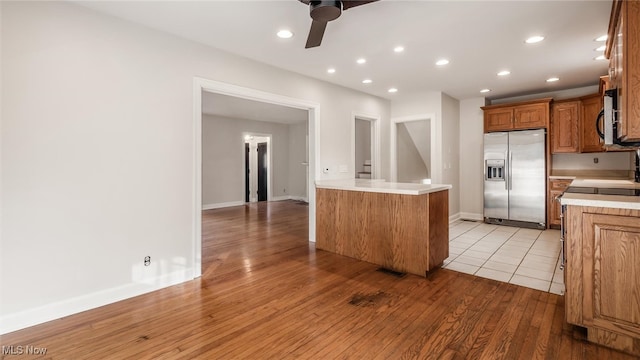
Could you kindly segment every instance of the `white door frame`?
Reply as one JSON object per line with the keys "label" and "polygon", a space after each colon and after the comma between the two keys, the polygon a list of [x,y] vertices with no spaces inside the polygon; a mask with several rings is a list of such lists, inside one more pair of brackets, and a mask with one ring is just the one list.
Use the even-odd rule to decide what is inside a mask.
{"label": "white door frame", "polygon": [[357,164],[355,163],[356,159],[355,151],[356,146],[355,141],[355,126],[356,120],[364,120],[370,122],[371,130],[371,146],[372,166],[371,170],[372,174],[372,179],[380,179],[381,175],[380,157],[381,159],[380,150],[381,149],[380,142],[380,116],[360,113],[356,112],[352,112],[351,131],[352,136],[351,139],[351,154],[352,174],[355,174],[355,171]]}
{"label": "white door frame", "polygon": [[203,91],[299,109],[308,110],[309,154],[309,175],[308,179],[309,217],[309,242],[315,242],[315,185],[316,174],[320,174],[319,163],[320,150],[319,135],[320,105],[314,102],[285,96],[202,78],[194,77],[193,86],[193,164],[192,217],[192,259],[194,278],[202,275],[202,237],[201,233],[202,191],[202,97]]}
{"label": "white door frame", "polygon": [[435,114],[431,113],[427,113],[394,118],[391,119],[390,144],[391,179],[392,182],[397,182],[397,123],[428,120],[430,121],[431,136],[430,134],[431,163],[429,171],[430,171],[432,183],[442,183],[442,177],[441,164],[442,162],[441,153],[437,139],[442,137],[437,132],[441,127],[439,125]]}

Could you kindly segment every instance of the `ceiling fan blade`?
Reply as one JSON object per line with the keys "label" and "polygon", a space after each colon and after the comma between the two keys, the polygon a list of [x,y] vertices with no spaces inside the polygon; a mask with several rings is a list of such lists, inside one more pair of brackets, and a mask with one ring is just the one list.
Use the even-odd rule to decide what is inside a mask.
{"label": "ceiling fan blade", "polygon": [[344,0],[346,1],[342,1],[342,4],[343,10],[346,10],[350,8],[378,1],[379,0],[368,0],[358,1]]}
{"label": "ceiling fan blade", "polygon": [[315,21],[315,19],[312,23],[307,40],[305,48],[310,48],[319,46],[321,44],[327,23],[328,22]]}

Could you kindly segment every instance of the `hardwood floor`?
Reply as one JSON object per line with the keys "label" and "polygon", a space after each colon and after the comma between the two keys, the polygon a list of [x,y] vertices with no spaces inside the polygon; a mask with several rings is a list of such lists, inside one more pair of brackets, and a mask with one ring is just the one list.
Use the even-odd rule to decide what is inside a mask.
{"label": "hardwood floor", "polygon": [[[37,358],[66,359],[393,359],[630,359],[634,357],[586,342],[585,335],[564,322],[564,300],[561,296],[443,269],[437,271],[428,279],[412,275],[400,277],[380,271],[374,265],[318,250],[307,242],[307,206],[297,202],[286,201],[203,211],[203,276],[199,279],[58,320],[5,335],[0,339],[3,346],[33,346],[47,349],[46,356]],[[3,359],[30,358],[26,356],[2,355]]]}

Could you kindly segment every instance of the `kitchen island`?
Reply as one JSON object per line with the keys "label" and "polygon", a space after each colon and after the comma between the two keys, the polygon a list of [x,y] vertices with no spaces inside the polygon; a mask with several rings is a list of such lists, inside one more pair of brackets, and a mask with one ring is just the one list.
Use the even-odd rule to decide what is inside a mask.
{"label": "kitchen island", "polygon": [[316,181],[316,248],[376,264],[386,269],[423,276],[440,267],[449,254],[449,236],[448,191],[452,185],[401,183],[395,183],[378,180],[351,179]]}
{"label": "kitchen island", "polygon": [[589,341],[620,350],[634,355],[640,356],[640,269],[640,195],[640,185],[629,180],[603,179],[579,179],[573,181],[568,190],[561,196],[561,203],[565,208],[564,212],[565,250],[565,302],[567,322],[586,328]]}

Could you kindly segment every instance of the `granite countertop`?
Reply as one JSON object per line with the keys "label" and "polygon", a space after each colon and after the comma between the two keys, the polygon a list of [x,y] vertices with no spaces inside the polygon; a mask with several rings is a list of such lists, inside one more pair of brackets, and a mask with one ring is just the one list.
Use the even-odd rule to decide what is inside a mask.
{"label": "granite countertop", "polygon": [[410,183],[401,183],[387,182],[383,180],[375,179],[344,179],[340,180],[316,180],[316,188],[338,190],[357,191],[383,193],[401,194],[408,195],[419,195],[451,189],[453,185],[445,184],[432,184]]}

